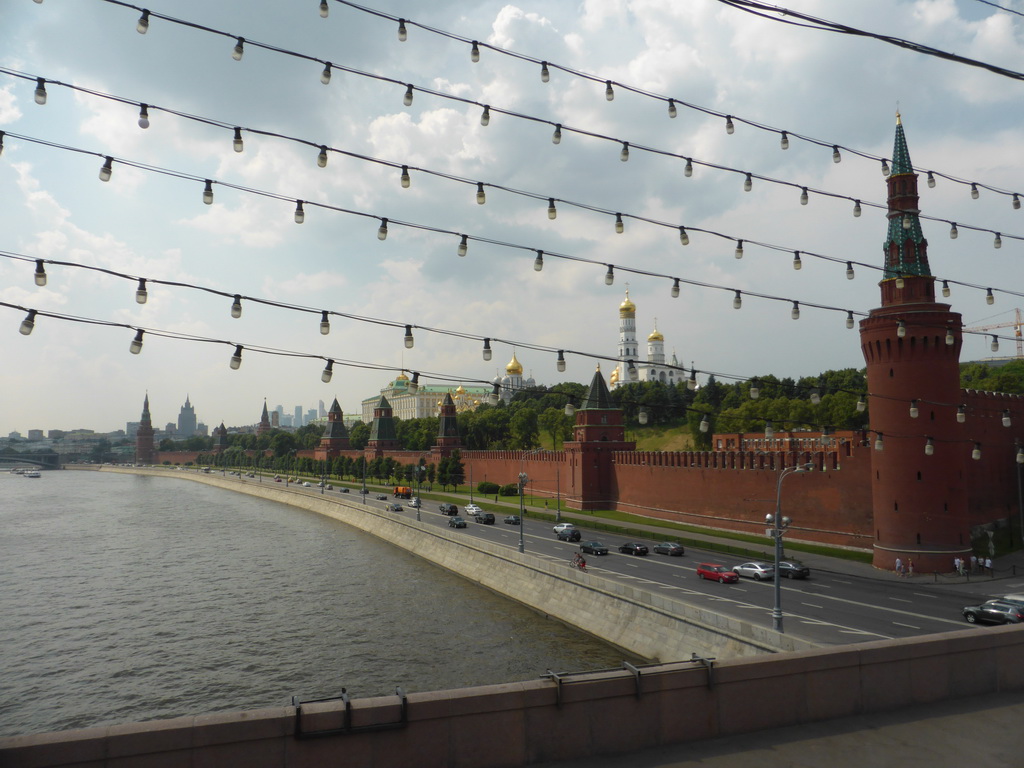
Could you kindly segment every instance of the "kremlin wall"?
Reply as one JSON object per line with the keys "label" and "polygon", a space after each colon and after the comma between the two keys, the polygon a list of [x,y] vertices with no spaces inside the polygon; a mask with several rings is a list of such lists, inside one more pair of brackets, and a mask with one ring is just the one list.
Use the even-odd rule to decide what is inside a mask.
{"label": "kremlin wall", "polygon": [[[1019,461],[1024,458],[1024,397],[964,390],[958,384],[963,322],[948,304],[937,302],[919,218],[917,185],[902,126],[898,118],[891,173],[888,178],[888,225],[880,303],[859,326],[867,372],[870,424],[866,431],[813,442],[814,450],[790,450],[799,440],[761,441],[766,450],[720,450],[700,452],[647,452],[626,441],[622,413],[610,399],[608,386],[599,368],[577,413],[573,437],[560,451],[460,451],[467,480],[509,484],[526,473],[526,494],[551,497],[550,505],[582,510],[613,509],[698,525],[764,535],[766,513],[774,513],[780,487],[784,514],[793,519],[786,538],[872,551],[875,567],[892,570],[896,558],[912,559],[918,572],[951,572],[954,558],[989,552],[989,530],[1016,526],[1022,517]],[[448,393],[440,406],[438,438],[430,453],[398,451],[391,405],[383,394],[374,407],[370,441],[365,450],[351,450],[337,400],[332,406],[320,447],[303,453],[313,459],[390,456],[400,463],[436,462],[460,447],[454,402]],[[663,338],[657,330],[648,339],[648,363],[636,359],[635,307],[627,296],[620,308],[620,363],[612,372],[611,386],[623,384],[627,367],[638,370],[644,380],[665,380],[665,368]],[[147,399],[139,432],[138,459],[141,463],[194,460],[154,452]],[[717,436],[714,445],[739,446],[753,442],[754,436]],[[783,488],[780,470],[810,463],[814,470],[788,474]],[[265,407],[260,429],[269,429]]]}

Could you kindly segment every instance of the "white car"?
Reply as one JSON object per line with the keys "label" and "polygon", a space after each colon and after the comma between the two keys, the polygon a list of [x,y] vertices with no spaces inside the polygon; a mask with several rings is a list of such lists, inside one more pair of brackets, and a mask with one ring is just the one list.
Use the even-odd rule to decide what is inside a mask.
{"label": "white car", "polygon": [[770,579],[774,579],[774,565],[769,563],[759,562],[748,562],[733,567],[733,572],[740,576],[750,577],[757,581]]}
{"label": "white car", "polygon": [[465,512],[469,515],[474,515],[483,511],[481,507],[473,503],[471,503],[465,506]]}
{"label": "white car", "polygon": [[574,524],[570,523],[557,523],[553,528],[553,532],[558,533],[564,530],[571,530],[575,528]]}
{"label": "white car", "polygon": [[420,508],[421,502],[418,497],[413,497],[409,503],[410,508]]}
{"label": "white car", "polygon": [[311,483],[309,482],[303,482],[303,487],[312,487]]}

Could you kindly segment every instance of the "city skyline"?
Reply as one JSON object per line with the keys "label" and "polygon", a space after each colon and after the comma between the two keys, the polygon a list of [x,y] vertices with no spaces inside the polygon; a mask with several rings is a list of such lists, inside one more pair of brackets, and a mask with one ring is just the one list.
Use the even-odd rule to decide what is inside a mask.
{"label": "city skyline", "polygon": [[[856,332],[845,330],[846,311],[867,312],[876,302],[886,224],[878,158],[889,158],[896,109],[900,109],[921,179],[922,223],[935,275],[953,282],[950,301],[969,326],[999,324],[1018,305],[1022,220],[1010,197],[1022,159],[1015,82],[993,73],[863,39],[786,26],[705,0],[689,3],[591,1],[569,7],[491,2],[423,4],[394,0],[378,10],[410,21],[405,43],[392,22],[334,2],[325,20],[307,3],[183,1],[152,10],[246,38],[245,54],[236,62],[230,41],[153,16],[145,36],[136,32],[137,12],[97,0],[79,3],[1,0],[0,113],[3,241],[0,262],[0,303],[9,336],[0,384],[18,409],[0,409],[0,434],[84,426],[106,433],[137,419],[143,392],[162,407],[200,393],[202,422],[255,424],[264,396],[276,403],[339,402],[346,414],[404,369],[467,385],[490,381],[514,354],[539,384],[589,380],[597,362],[609,374],[617,361],[618,308],[627,282],[637,308],[639,342],[657,326],[684,368],[736,376],[802,376],[863,364]],[[968,0],[871,1],[844,8],[800,0],[795,9],[1013,68],[1024,52],[1018,17]],[[989,357],[989,335],[966,336],[963,360]],[[553,64],[544,83],[538,65],[501,55],[498,47]],[[468,43],[433,34],[417,23],[482,43],[475,63]],[[31,336],[16,332],[26,313],[11,306],[39,310]],[[136,282],[118,275],[149,279],[147,303],[135,303]],[[46,286],[33,285],[34,258],[46,260]],[[259,42],[317,58],[302,60],[261,49]],[[46,104],[34,104],[35,77],[46,77]],[[140,355],[128,353],[136,328],[147,329]],[[59,320],[44,313],[115,323],[114,327]],[[125,104],[60,86],[60,82],[127,100]],[[245,348],[239,370],[228,367],[235,344]],[[554,364],[559,349],[571,350],[564,374]],[[331,383],[320,382],[325,359],[335,360]],[[334,149],[323,169],[316,162],[320,144]],[[107,156],[114,158],[108,183],[97,179]],[[213,204],[203,205],[204,178],[213,181]],[[232,295],[245,296],[238,319],[231,317]],[[320,333],[321,311],[332,311],[329,334]],[[146,130],[138,125],[142,102],[151,105]],[[304,224],[294,223],[296,200],[305,201]],[[327,86],[320,81],[324,60],[335,66]],[[481,358],[482,337],[491,338],[492,360]],[[470,236],[464,258],[452,232]],[[552,122],[565,127],[560,144],[552,143]],[[200,125],[170,110],[221,122]],[[1003,330],[1002,351],[1013,351],[1012,332]],[[233,147],[233,126],[241,126],[242,152]],[[414,347],[404,344],[404,325],[413,325]],[[415,86],[413,103],[402,104],[406,83]],[[672,276],[683,279],[679,298],[672,298]],[[382,217],[390,221],[385,241],[377,239]],[[559,67],[594,75],[589,82]],[[620,268],[605,285],[608,263]]]}

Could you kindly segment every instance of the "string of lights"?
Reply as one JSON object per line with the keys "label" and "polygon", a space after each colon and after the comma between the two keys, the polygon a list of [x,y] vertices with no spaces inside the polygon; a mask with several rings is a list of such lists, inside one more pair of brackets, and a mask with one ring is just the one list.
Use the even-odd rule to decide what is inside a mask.
{"label": "string of lights", "polygon": [[[726,131],[732,134],[737,123],[779,136],[781,148],[787,150],[792,139],[832,150],[833,162],[839,162],[843,153],[880,163],[885,167],[888,158],[844,145],[833,141],[815,138],[801,133],[777,128],[754,120],[690,103],[685,100],[654,93],[641,88],[520,53],[386,13],[346,0],[333,0],[339,4],[370,15],[398,23],[398,36],[400,41],[406,41],[409,26],[449,39],[471,45],[471,57],[474,62],[472,49],[484,48],[495,53],[531,63],[540,67],[542,83],[550,82],[550,71],[557,71],[604,86],[606,99],[614,100],[615,88],[666,103],[669,118],[676,118],[680,107],[725,121]],[[979,182],[975,182],[935,170],[920,169],[929,176],[931,187],[937,177],[958,184],[981,188],[1019,200],[1020,194]]]}
{"label": "string of lights", "polygon": [[1000,5],[989,0],[976,0],[976,1],[1003,11],[1014,14],[1024,16],[1024,13],[1017,10]]}
{"label": "string of lights", "polygon": [[[140,109],[139,126],[148,128],[151,111],[157,110],[206,125],[233,131],[233,147],[237,153],[244,151],[243,133],[280,139],[319,149],[317,161],[322,168],[327,165],[328,153],[335,153],[351,158],[400,170],[400,182],[403,189],[411,186],[410,170],[474,187],[478,204],[486,203],[486,187],[535,200],[546,201],[549,220],[557,218],[557,203],[615,218],[615,232],[621,233],[625,230],[624,218],[678,231],[683,245],[688,244],[690,234],[698,233],[729,241],[737,245],[736,253],[742,254],[744,243],[774,251],[795,254],[794,268],[799,269],[804,256],[847,266],[848,277],[853,266],[880,271],[881,266],[747,238],[743,238],[702,227],[684,226],[633,213],[617,211],[592,204],[551,196],[547,193],[520,190],[500,184],[479,181],[443,172],[373,157],[324,145],[314,141],[256,128],[233,126],[228,122],[213,118],[198,116],[56,81],[47,82]],[[956,240],[960,228],[994,235],[993,246],[1001,249],[1003,237],[1024,241],[1024,237],[1001,233],[991,229],[956,222],[919,213],[921,219],[941,222],[951,226],[950,237]],[[860,216],[862,206],[886,211],[886,204],[866,201],[832,193],[823,193],[830,197],[839,197],[854,202],[854,216]],[[34,75],[1,68],[0,73],[28,80],[45,80]],[[296,200],[296,220],[304,219],[304,200]],[[750,191],[753,178],[764,179],[768,177],[747,175],[743,189]],[[806,202],[807,189],[802,187],[801,202]],[[4,133],[0,130],[0,153],[2,150]],[[791,185],[786,181],[776,180],[780,184]],[[104,174],[113,172],[105,167]]]}
{"label": "string of lights", "polygon": [[[479,107],[482,111],[481,120],[485,126],[493,113],[554,127],[553,142],[560,143],[563,133],[572,133],[614,143],[620,146],[686,161],[691,170],[695,164],[748,177],[747,171],[695,160],[680,154],[635,143],[530,115],[510,110],[377,74],[339,65],[315,56],[248,39],[203,25],[150,11],[122,0],[101,0],[110,4],[138,11],[142,14],[136,28],[142,34],[147,33],[151,19],[158,19],[235,40],[232,56],[237,60],[242,60],[245,45],[323,65],[321,82],[330,83],[332,69],[406,88],[403,102],[410,107],[417,92],[469,106]],[[771,128],[755,122],[701,108],[703,112],[725,118],[726,131],[731,134],[739,122],[778,134],[782,149],[788,148],[790,137],[800,138],[810,143],[830,148],[833,161],[840,162],[842,150],[852,155],[879,161],[884,174],[888,167],[887,159],[834,143],[817,140],[789,131]],[[972,195],[977,190],[984,189],[1000,195],[1012,197],[1016,208],[1022,193],[1003,189],[981,182],[969,181],[937,171],[927,171],[931,183],[936,177],[971,186]],[[670,116],[676,104],[690,106],[685,101],[652,95],[639,89],[559,67],[564,71],[597,82],[604,82],[606,99],[613,100],[615,86],[640,94],[668,101]],[[802,194],[808,194],[853,199],[815,189],[801,183],[780,181],[769,177],[758,177],[767,182],[781,184],[802,190]],[[480,47],[494,47],[471,40],[474,60],[478,60]],[[405,20],[376,13],[400,22],[400,39]],[[443,33],[452,39],[465,41],[465,39],[449,33]],[[422,26],[426,30],[441,34],[440,30]],[[536,61],[517,53],[516,58]],[[343,3],[364,10],[359,5]]]}

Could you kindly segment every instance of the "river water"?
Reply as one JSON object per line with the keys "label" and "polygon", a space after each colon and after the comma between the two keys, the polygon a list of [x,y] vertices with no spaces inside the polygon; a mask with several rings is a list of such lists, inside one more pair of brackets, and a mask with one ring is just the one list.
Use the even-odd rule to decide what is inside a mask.
{"label": "river water", "polygon": [[36,480],[0,472],[0,736],[289,704],[293,693],[307,699],[337,695],[344,686],[352,697],[387,695],[399,684],[407,693],[537,678],[548,669],[577,671],[620,665],[621,653],[595,639],[550,620],[369,535],[307,511],[182,480],[84,471],[49,471]]}

